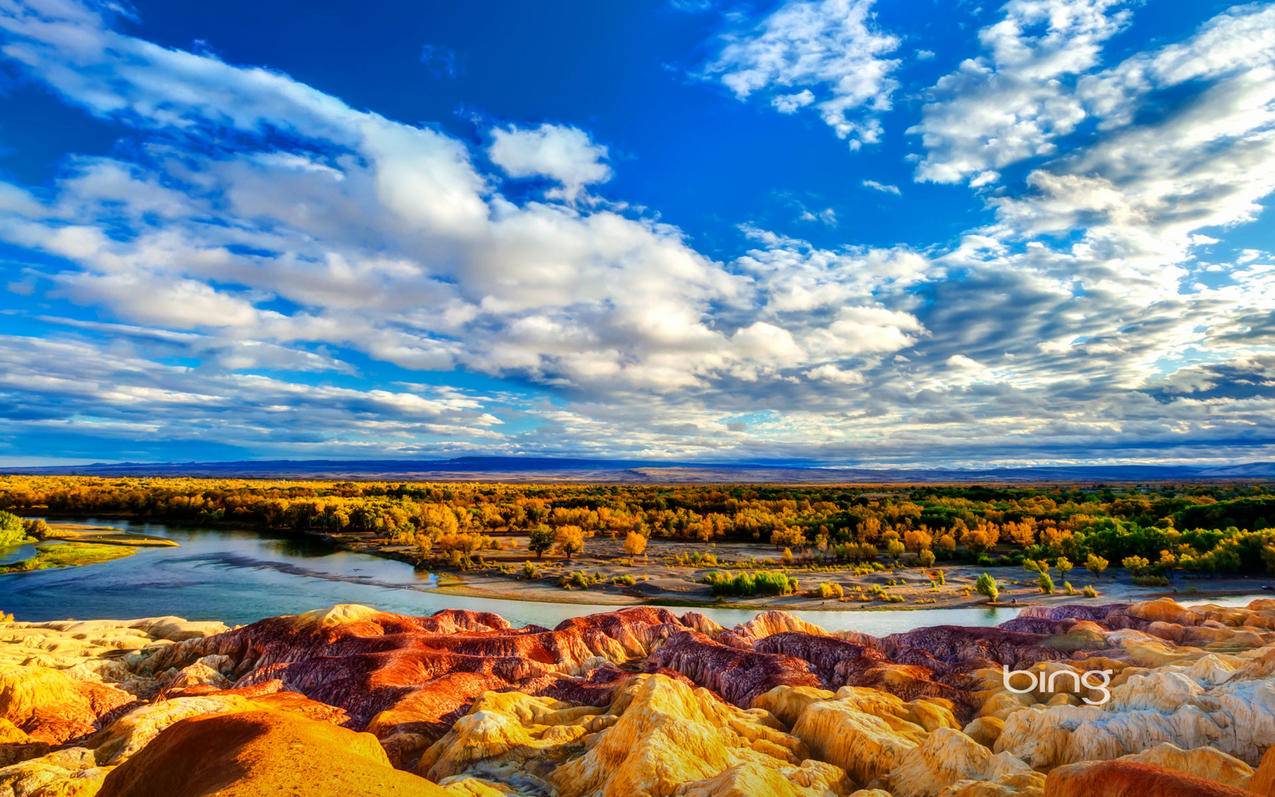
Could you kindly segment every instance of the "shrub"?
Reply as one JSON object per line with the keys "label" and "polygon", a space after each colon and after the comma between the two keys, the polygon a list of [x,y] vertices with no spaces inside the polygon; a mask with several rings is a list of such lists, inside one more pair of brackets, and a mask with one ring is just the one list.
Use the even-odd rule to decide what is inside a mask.
{"label": "shrub", "polygon": [[1096,598],[1099,594],[1098,590],[1092,585],[1087,585],[1083,588],[1082,593],[1086,598]]}
{"label": "shrub", "polygon": [[794,594],[798,589],[798,582],[783,572],[774,571],[735,573],[713,572],[706,575],[704,580],[709,586],[712,594],[719,596],[770,596]]}
{"label": "shrub", "polygon": [[637,582],[636,577],[626,574],[624,575],[615,576],[612,580],[612,584],[619,586],[634,586]]}
{"label": "shrub", "polygon": [[919,566],[924,567],[930,567],[934,565],[935,561],[935,554],[931,549],[925,548],[918,553],[917,560]]}
{"label": "shrub", "polygon": [[18,544],[26,539],[26,533],[22,519],[8,512],[0,511],[0,548]]}
{"label": "shrub", "polygon": [[43,540],[48,538],[54,531],[42,517],[23,521],[23,527],[26,535],[37,540]]}
{"label": "shrub", "polygon": [[561,587],[565,589],[587,589],[594,584],[598,584],[605,580],[603,576],[590,574],[583,571],[574,571],[562,576],[559,582]]}
{"label": "shrub", "polygon": [[839,599],[844,597],[844,589],[841,584],[830,582],[824,582],[819,585],[818,592],[818,596],[824,599]]}
{"label": "shrub", "polygon": [[985,571],[976,579],[975,589],[978,593],[987,597],[990,602],[996,602],[999,596],[999,588],[995,579]]}
{"label": "shrub", "polygon": [[1142,586],[1152,587],[1159,586],[1167,586],[1171,583],[1168,578],[1162,575],[1147,574],[1135,575],[1132,580],[1135,585]]}
{"label": "shrub", "polygon": [[1121,565],[1137,576],[1146,572],[1150,566],[1150,562],[1147,558],[1135,555],[1126,557],[1122,560]]}
{"label": "shrub", "polygon": [[1041,571],[1038,580],[1038,586],[1043,594],[1053,594],[1055,587],[1053,580],[1047,572]]}
{"label": "shrub", "polygon": [[531,562],[524,562],[522,570],[522,576],[527,579],[533,580],[540,577],[540,568]]}

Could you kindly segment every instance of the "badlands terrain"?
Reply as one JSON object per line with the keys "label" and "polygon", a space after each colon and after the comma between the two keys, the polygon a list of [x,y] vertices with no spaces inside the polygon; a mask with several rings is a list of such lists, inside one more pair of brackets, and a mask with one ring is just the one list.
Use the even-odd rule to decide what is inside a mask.
{"label": "badlands terrain", "polygon": [[[1213,797],[1275,793],[1275,601],[1255,600],[1245,608],[1185,607],[1164,599],[1146,603],[1033,607],[998,628],[933,627],[877,638],[852,632],[830,633],[775,611],[728,630],[697,614],[636,607],[569,620],[554,628],[514,628],[497,615],[449,610],[425,618],[390,614],[355,604],[236,627],[166,618],[125,621],[0,622],[0,797],[193,797],[197,795],[375,795],[621,797],[888,797],[1074,796]],[[1003,685],[1002,667],[1046,673],[1112,670],[1109,702],[1069,677],[1054,678],[1055,692],[1012,693]]]}

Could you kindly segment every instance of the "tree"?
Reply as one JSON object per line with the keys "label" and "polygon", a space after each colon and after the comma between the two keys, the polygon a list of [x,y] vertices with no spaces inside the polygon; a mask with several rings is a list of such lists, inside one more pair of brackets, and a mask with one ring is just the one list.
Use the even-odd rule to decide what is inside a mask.
{"label": "tree", "polygon": [[634,531],[630,531],[626,536],[624,542],[624,551],[631,557],[635,557],[643,555],[646,549],[648,540],[644,535]]}
{"label": "tree", "polygon": [[8,512],[0,511],[0,547],[4,547],[18,544],[27,537],[22,519]]}
{"label": "tree", "polygon": [[537,559],[542,558],[543,554],[548,551],[553,547],[555,541],[553,532],[546,526],[541,525],[533,529],[529,532],[528,549],[536,554]]}
{"label": "tree", "polygon": [[1066,579],[1069,571],[1074,568],[1073,564],[1067,557],[1060,557],[1056,560],[1055,565],[1059,572],[1061,578]]}
{"label": "tree", "polygon": [[936,557],[933,551],[928,548],[924,548],[918,553],[917,560],[918,565],[922,567],[930,567],[934,565]]}
{"label": "tree", "polygon": [[999,589],[996,580],[985,571],[976,579],[975,590],[980,594],[986,596],[991,603],[995,603],[999,596]]}
{"label": "tree", "polygon": [[906,548],[904,543],[897,539],[893,539],[888,542],[886,548],[886,553],[896,564],[905,552]]}
{"label": "tree", "polygon": [[584,550],[584,532],[579,526],[571,525],[559,526],[554,535],[554,542],[560,553],[569,561],[576,554]]}
{"label": "tree", "polygon": [[1086,559],[1085,567],[1089,571],[1097,578],[1106,570],[1109,564],[1108,560],[1096,554],[1090,553]]}

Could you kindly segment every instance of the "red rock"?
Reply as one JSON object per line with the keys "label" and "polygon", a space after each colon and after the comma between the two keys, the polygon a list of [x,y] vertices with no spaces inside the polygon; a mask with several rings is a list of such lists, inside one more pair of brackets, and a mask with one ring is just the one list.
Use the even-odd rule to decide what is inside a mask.
{"label": "red rock", "polygon": [[792,656],[741,649],[717,642],[698,632],[686,630],[669,637],[647,660],[648,672],[662,667],[683,674],[695,684],[712,690],[729,702],[744,708],[749,707],[757,696],[777,686],[821,686],[820,679],[809,662]]}

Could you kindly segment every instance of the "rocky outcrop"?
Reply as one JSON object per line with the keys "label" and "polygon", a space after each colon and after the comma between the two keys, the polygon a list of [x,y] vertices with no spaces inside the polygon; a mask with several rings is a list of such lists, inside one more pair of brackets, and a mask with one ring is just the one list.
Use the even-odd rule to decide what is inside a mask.
{"label": "rocky outcrop", "polygon": [[177,722],[105,778],[98,797],[262,797],[272,795],[367,797],[448,797],[449,792],[422,778],[393,768],[376,738],[288,712],[259,711],[199,716]]}
{"label": "rocky outcrop", "polygon": [[1045,780],[1044,797],[1252,797],[1252,793],[1189,774],[1131,761],[1103,761],[1072,764],[1053,770]]}
{"label": "rocky outcrop", "polygon": [[91,681],[79,680],[64,672],[37,665],[21,666],[0,663],[0,716],[9,728],[22,732],[25,741],[60,744],[93,732],[101,718],[135,700],[129,693],[111,686]]}
{"label": "rocky outcrop", "polygon": [[713,695],[670,678],[654,675],[636,679],[625,686],[607,712],[615,720],[587,741],[585,753],[555,768],[546,778],[560,797],[584,797],[595,794],[664,797],[671,795],[770,794],[766,791],[748,791],[763,786],[778,789],[774,794],[795,797],[816,797],[838,791],[845,775],[840,767],[807,759],[807,749],[797,738],[766,722],[765,716],[750,714],[717,700]]}
{"label": "rocky outcrop", "polygon": [[[0,625],[0,797],[91,797],[95,794],[444,794],[458,797],[770,796],[795,797],[1038,797],[1043,794],[1272,794],[1275,789],[1275,601],[1256,601],[1244,609],[1155,603],[1030,609],[998,629],[936,627],[879,638],[855,632],[830,633],[777,611],[728,630],[697,614],[637,607],[569,620],[554,628],[514,627],[496,615],[457,610],[416,618],[349,604],[231,629],[176,620]],[[1029,669],[1049,685],[1023,695],[1005,689],[1002,667]],[[1076,685],[1076,676],[1092,670],[1110,670],[1110,701],[1087,705],[1100,692]],[[276,752],[292,746],[291,762]]]}
{"label": "rocky outcrop", "polygon": [[820,686],[821,682],[810,662],[793,656],[732,647],[714,641],[697,632],[687,630],[671,636],[648,658],[647,669],[667,669],[684,674],[694,683],[711,689],[736,706],[748,706],[759,695],[777,686]]}

